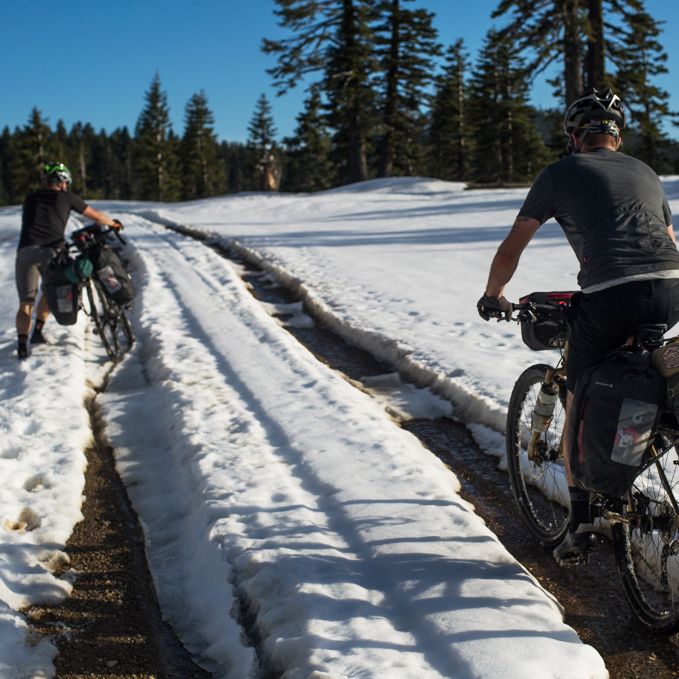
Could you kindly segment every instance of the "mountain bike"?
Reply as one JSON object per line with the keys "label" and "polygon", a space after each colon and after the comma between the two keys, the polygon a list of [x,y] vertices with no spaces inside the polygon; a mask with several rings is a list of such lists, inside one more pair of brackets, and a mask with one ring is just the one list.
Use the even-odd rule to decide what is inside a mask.
{"label": "mountain bike", "polygon": [[[130,307],[129,303],[119,304],[107,290],[106,279],[97,272],[91,272],[83,278],[79,306],[91,319],[95,328],[95,332],[100,338],[107,354],[114,361],[118,361],[126,351],[130,349],[135,339],[127,314]],[[110,238],[113,234],[123,246],[127,243],[117,229],[105,228],[93,223],[71,233],[70,239],[63,251],[77,253],[76,261],[81,258],[94,263],[99,260],[102,249],[109,247]]]}
{"label": "mountain bike", "polygon": [[[545,546],[553,546],[559,543],[568,529],[570,506],[562,444],[566,399],[567,332],[573,292],[529,294],[513,306],[513,320],[520,322],[523,342],[533,350],[556,349],[560,354],[556,364],[537,363],[524,370],[515,383],[509,403],[506,431],[507,464],[512,493],[523,521],[531,534]],[[590,492],[590,508],[594,521],[606,521],[610,528],[617,571],[626,600],[637,619],[647,627],[659,632],[672,633],[679,631],[679,457],[676,446],[679,442],[679,426],[672,405],[668,403],[645,453],[645,461],[628,492],[622,497],[612,497]],[[639,350],[651,351],[668,342],[656,328],[642,326],[635,335]]]}

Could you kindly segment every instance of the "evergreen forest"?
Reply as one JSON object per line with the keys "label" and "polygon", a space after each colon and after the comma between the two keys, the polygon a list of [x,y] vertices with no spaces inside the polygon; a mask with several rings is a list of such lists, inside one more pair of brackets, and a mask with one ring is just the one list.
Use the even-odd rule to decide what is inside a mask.
{"label": "evergreen forest", "polygon": [[[218,139],[214,131],[215,120],[205,91],[196,92],[185,105],[183,131],[174,130],[159,73],[152,78],[134,129],[96,130],[86,121],[67,128],[61,120],[52,127],[46,114],[33,107],[25,125],[11,129],[6,125],[0,135],[0,204],[18,204],[35,185],[42,162],[59,159],[72,168],[73,190],[87,198],[166,201],[188,200],[243,191],[314,191],[363,180],[396,176],[423,176],[466,182],[470,186],[508,186],[529,184],[538,172],[566,151],[561,121],[565,105],[590,88],[612,87],[626,103],[631,120],[624,134],[624,150],[648,163],[658,174],[679,174],[679,143],[668,134],[678,117],[669,107],[669,95],[656,81],[668,70],[661,40],[662,26],[648,11],[643,0],[499,0],[491,18],[494,23],[477,54],[470,55],[462,38],[447,46],[439,41],[432,13],[408,0],[274,0],[276,20],[283,38],[263,38],[261,49],[272,57],[271,80],[280,96],[297,87],[305,87],[305,99],[292,136],[279,138],[270,102],[264,94],[255,102],[245,143]],[[532,83],[548,73],[557,74],[552,80],[553,108],[537,109],[529,102]]]}

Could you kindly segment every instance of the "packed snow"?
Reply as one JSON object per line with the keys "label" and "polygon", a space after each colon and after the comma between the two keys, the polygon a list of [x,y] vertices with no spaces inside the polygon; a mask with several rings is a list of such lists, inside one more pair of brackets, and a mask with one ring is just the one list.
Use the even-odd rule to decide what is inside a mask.
{"label": "packed snow", "polygon": [[[502,458],[504,418],[512,384],[524,367],[550,358],[527,350],[514,323],[484,323],[475,313],[493,253],[514,219],[526,189],[467,191],[460,185],[418,178],[371,182],[311,195],[245,194],[184,204],[97,203],[124,222],[138,291],[132,316],[138,343],[113,373],[105,394],[98,396],[121,476],[144,528],[147,553],[163,613],[198,663],[223,679],[257,678],[260,665],[273,665],[285,679],[393,678],[607,678],[603,659],[563,622],[562,608],[508,552],[460,494],[455,475],[390,417],[395,408],[429,418],[448,413],[469,425],[485,450]],[[54,677],[55,644],[30,633],[23,607],[68,596],[74,575],[64,570],[64,545],[81,513],[85,446],[92,434],[84,405],[109,366],[85,316],[71,327],[46,326],[52,344],[36,348],[29,360],[18,363],[15,354],[13,262],[20,220],[19,207],[0,209],[0,250],[4,280],[0,301],[5,330],[0,339],[0,462],[5,478],[0,498],[0,677]],[[317,317],[355,345],[365,348],[391,366],[392,373],[367,380],[368,395],[316,360],[248,290],[236,267],[202,243],[169,229],[168,225],[196,231],[260,264],[271,277],[296,290]],[[514,299],[530,291],[575,289],[576,262],[556,224],[539,230],[506,294]],[[295,325],[314,323],[298,306],[284,308]],[[666,179],[667,194],[679,212],[679,180]],[[246,641],[239,613],[246,610],[257,645]],[[412,380],[419,389],[404,387],[400,377]]]}

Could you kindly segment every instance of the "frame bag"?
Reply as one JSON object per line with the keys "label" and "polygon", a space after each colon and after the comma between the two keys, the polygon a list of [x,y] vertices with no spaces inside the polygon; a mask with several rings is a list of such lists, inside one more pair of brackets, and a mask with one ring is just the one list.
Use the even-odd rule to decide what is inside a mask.
{"label": "frame bag", "polygon": [[96,276],[102,285],[107,295],[119,305],[124,305],[128,303],[133,299],[134,291],[132,281],[123,263],[120,258],[114,250],[104,245],[101,249],[94,267]]}
{"label": "frame bag", "polygon": [[662,375],[653,367],[649,353],[641,350],[631,351],[621,349],[614,352],[600,362],[588,368],[577,381],[569,427],[570,441],[569,460],[574,482],[582,488],[614,497],[621,497],[627,492],[647,457],[646,452],[665,404],[666,386]]}

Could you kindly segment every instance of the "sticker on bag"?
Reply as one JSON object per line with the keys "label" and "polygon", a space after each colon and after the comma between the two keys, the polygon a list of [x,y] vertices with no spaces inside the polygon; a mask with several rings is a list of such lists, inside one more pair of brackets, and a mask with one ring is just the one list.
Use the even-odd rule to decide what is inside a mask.
{"label": "sticker on bag", "polygon": [[659,410],[656,404],[633,399],[625,398],[621,406],[617,426],[616,433],[611,453],[611,460],[633,467],[639,467],[642,463],[644,453],[649,443]]}
{"label": "sticker on bag", "polygon": [[74,309],[74,304],[73,285],[62,285],[56,287],[56,294],[57,308],[60,313],[71,313]]}

